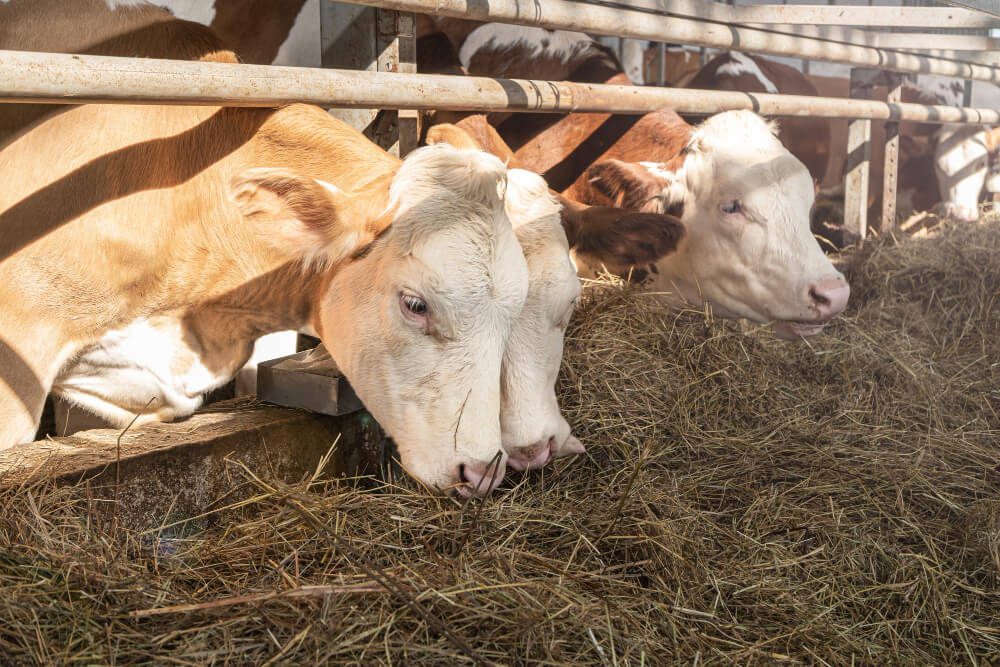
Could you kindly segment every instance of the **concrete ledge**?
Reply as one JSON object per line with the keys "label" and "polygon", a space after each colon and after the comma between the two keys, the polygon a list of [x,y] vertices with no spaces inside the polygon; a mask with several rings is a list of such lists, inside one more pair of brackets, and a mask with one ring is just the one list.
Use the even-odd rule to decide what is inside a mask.
{"label": "concrete ledge", "polygon": [[[168,513],[173,517],[199,516],[245,478],[233,462],[241,462],[257,475],[293,483],[311,475],[336,441],[337,446],[322,472],[323,477],[377,473],[380,469],[382,432],[367,411],[334,417],[262,404],[246,397],[208,406],[186,420],[172,423],[151,423],[129,429],[121,438],[120,484],[118,517],[123,524],[140,529],[158,526]],[[113,498],[116,474],[116,445],[121,429],[97,429],[0,450],[0,487],[9,487],[47,480],[65,484],[89,480],[96,498]]]}

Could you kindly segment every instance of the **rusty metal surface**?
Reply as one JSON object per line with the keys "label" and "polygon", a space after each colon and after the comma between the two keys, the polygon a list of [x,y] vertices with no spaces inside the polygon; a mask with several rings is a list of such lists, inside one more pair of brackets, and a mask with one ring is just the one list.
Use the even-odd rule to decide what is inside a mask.
{"label": "rusty metal surface", "polygon": [[649,87],[495,79],[488,78],[304,68],[0,51],[0,102],[75,103],[92,102],[248,106],[277,106],[298,100],[323,106],[477,110],[644,113],[667,106],[682,113],[711,114],[730,109],[748,109],[772,116],[790,115],[897,120],[939,123],[1000,123],[999,110],[911,104],[894,105],[866,100]]}

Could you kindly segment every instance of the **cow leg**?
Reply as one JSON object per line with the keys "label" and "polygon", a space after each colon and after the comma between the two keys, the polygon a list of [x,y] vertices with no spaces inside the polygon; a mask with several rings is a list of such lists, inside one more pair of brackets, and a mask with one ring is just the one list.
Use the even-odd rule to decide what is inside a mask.
{"label": "cow leg", "polygon": [[[58,343],[51,334],[27,327],[18,330],[14,327],[0,327],[0,450],[34,440],[45,401],[61,362]],[[10,313],[4,313],[5,320]]]}

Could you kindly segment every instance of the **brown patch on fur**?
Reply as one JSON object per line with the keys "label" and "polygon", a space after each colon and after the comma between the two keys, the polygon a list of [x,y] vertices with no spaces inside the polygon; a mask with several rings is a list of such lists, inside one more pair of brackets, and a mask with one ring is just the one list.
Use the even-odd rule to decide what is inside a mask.
{"label": "brown patch on fur", "polygon": [[680,241],[685,236],[685,228],[679,219],[670,215],[625,211],[619,208],[577,205],[564,205],[563,225],[570,245],[578,254],[594,265],[604,265],[618,270],[655,261],[675,251]]}
{"label": "brown patch on fur", "polygon": [[673,203],[666,209],[661,192],[668,184],[662,179],[652,174],[640,164],[611,159],[596,163],[587,170],[586,175],[591,188],[618,207],[650,213],[664,212],[680,218],[683,214],[683,203]]}

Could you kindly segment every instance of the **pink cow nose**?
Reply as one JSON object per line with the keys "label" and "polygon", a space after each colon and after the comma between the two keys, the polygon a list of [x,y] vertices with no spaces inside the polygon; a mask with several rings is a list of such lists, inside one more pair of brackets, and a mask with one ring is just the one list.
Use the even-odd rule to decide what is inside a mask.
{"label": "pink cow nose", "polygon": [[486,496],[497,487],[502,481],[506,472],[506,462],[502,460],[498,462],[493,461],[462,464],[458,468],[458,480],[462,483],[455,487],[461,497],[480,496]]}
{"label": "pink cow nose", "polygon": [[512,469],[521,471],[541,468],[548,462],[554,451],[556,446],[555,437],[553,436],[535,443],[531,445],[515,449],[510,455],[509,464]]}
{"label": "pink cow nose", "polygon": [[818,319],[825,320],[830,319],[844,310],[848,302],[850,294],[850,286],[841,278],[831,278],[819,282],[810,286],[808,292],[812,307],[818,314]]}

